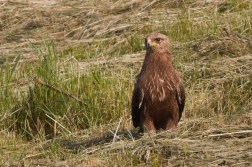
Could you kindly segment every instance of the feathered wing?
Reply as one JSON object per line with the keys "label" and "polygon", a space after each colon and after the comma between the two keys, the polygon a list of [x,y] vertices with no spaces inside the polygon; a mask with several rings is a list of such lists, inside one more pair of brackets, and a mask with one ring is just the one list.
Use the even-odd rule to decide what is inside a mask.
{"label": "feathered wing", "polygon": [[140,109],[142,102],[141,95],[141,91],[139,87],[139,75],[141,74],[138,74],[135,79],[134,88],[132,99],[132,110],[131,110],[133,125],[135,127],[139,127],[140,125]]}
{"label": "feathered wing", "polygon": [[185,99],[185,92],[183,84],[181,80],[181,78],[179,78],[179,83],[178,83],[176,96],[179,109],[179,118],[178,123],[180,120],[182,115],[183,109],[184,111]]}

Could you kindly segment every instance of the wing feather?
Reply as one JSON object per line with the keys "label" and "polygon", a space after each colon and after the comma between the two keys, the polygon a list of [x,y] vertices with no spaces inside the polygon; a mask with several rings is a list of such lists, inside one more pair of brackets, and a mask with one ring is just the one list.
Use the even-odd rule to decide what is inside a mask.
{"label": "wing feather", "polygon": [[182,115],[183,109],[184,111],[185,101],[185,92],[181,77],[181,73],[176,71],[177,76],[179,77],[179,81],[176,92],[176,97],[179,109],[179,120],[177,121],[180,121]]}
{"label": "wing feather", "polygon": [[132,108],[131,112],[132,116],[133,126],[136,127],[140,126],[140,108],[142,104],[142,98],[141,91],[139,87],[139,75],[141,74],[138,74],[135,79],[134,88],[132,99],[132,104],[131,102]]}

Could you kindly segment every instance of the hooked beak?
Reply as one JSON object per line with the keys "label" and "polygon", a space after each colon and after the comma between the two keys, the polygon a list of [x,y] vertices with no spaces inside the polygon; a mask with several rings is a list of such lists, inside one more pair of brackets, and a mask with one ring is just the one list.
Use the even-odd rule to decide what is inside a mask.
{"label": "hooked beak", "polygon": [[152,42],[151,39],[147,39],[146,38],[145,43],[146,48],[154,46],[157,46],[158,44]]}

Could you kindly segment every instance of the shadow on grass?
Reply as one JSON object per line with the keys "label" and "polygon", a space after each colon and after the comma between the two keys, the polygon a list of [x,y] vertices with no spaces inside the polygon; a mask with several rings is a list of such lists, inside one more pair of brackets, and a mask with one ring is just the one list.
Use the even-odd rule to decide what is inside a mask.
{"label": "shadow on grass", "polygon": [[145,134],[141,133],[124,131],[121,131],[113,134],[112,132],[106,132],[101,135],[101,137],[92,137],[82,141],[78,141],[62,140],[60,142],[62,147],[66,148],[67,149],[72,150],[77,153],[84,149],[85,149],[96,146],[102,146],[107,145],[120,140],[128,141],[137,140],[141,138]]}

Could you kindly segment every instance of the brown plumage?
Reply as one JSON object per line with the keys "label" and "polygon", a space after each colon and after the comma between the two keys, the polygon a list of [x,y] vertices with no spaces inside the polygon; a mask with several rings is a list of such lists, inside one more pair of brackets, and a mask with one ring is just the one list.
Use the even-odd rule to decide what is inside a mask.
{"label": "brown plumage", "polygon": [[184,108],[185,100],[185,93],[183,83],[182,85],[181,73],[176,71],[173,66],[172,61],[171,51],[170,44],[168,37],[162,34],[156,33],[152,33],[147,36],[145,40],[146,54],[141,71],[136,77],[135,81],[133,94],[132,101],[132,119],[134,127],[139,127],[142,132],[146,129],[151,133],[155,133],[157,129],[162,129],[167,130],[176,128],[179,121],[181,117]]}

